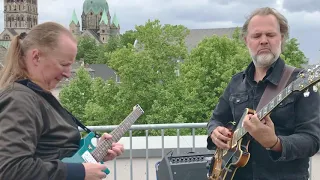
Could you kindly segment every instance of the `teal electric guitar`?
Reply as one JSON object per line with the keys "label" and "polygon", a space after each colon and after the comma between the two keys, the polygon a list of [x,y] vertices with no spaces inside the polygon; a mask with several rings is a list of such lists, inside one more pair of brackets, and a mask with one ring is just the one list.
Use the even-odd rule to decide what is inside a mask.
{"label": "teal electric guitar", "polygon": [[[92,140],[96,141],[95,136],[96,135],[92,132],[90,133],[82,139],[81,139],[80,143],[80,147],[78,151],[71,157],[66,158],[62,159],[62,162],[71,163],[83,163],[87,162],[94,163],[99,163],[103,164],[103,160],[106,155],[107,155],[108,149],[111,149],[113,141],[114,142],[118,142],[121,138],[130,128],[134,123],[144,112],[142,108],[138,105],[135,105],[132,112],[121,122],[121,124],[110,133],[112,135],[112,139],[103,141],[96,146],[93,145]],[[111,172],[108,168],[104,171],[107,175]]]}

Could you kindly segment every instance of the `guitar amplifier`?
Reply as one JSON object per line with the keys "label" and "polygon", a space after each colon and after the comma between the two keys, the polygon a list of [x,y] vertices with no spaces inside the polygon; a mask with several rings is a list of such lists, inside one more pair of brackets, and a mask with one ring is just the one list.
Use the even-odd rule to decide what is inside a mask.
{"label": "guitar amplifier", "polygon": [[157,179],[158,180],[207,180],[208,166],[213,156],[213,154],[207,154],[189,153],[191,154],[178,155],[174,155],[170,154],[164,157],[157,167],[156,173]]}

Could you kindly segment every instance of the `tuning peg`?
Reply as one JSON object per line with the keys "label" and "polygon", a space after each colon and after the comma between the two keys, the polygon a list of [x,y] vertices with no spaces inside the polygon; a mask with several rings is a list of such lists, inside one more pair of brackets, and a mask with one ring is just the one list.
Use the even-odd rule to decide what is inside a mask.
{"label": "tuning peg", "polygon": [[308,90],[308,88],[304,93],[304,97],[308,97],[310,93]]}
{"label": "tuning peg", "polygon": [[317,85],[314,85],[313,87],[313,91],[316,92],[318,92],[318,88]]}

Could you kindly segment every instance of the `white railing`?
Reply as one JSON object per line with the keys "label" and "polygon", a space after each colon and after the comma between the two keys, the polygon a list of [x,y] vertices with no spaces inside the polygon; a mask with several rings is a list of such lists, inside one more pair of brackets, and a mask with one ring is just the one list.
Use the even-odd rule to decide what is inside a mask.
{"label": "white railing", "polygon": [[[150,180],[149,163],[149,157],[156,157],[161,160],[165,155],[167,151],[172,151],[174,148],[179,155],[183,149],[187,152],[189,150],[193,152],[202,151],[202,152],[206,150],[206,143],[207,134],[195,136],[195,129],[206,129],[207,123],[177,123],[175,124],[147,124],[133,125],[129,130],[129,137],[124,137],[120,140],[125,146],[126,152],[117,159],[126,158],[130,158],[130,180],[133,180],[133,158],[141,157],[145,158],[146,168],[145,176],[146,180]],[[96,132],[110,132],[118,126],[116,125],[110,125],[108,126],[88,126],[89,129]],[[133,137],[131,132],[136,130],[145,130],[145,137]],[[176,129],[176,136],[165,136],[164,129]],[[191,129],[191,136],[180,136],[180,129]],[[115,158],[113,166],[113,179],[116,180],[117,178],[117,160]],[[162,136],[149,136],[149,130],[160,130]],[[309,180],[311,180],[311,162],[309,167],[310,176]],[[83,131],[80,127],[79,131]],[[159,151],[161,148],[161,154]]]}

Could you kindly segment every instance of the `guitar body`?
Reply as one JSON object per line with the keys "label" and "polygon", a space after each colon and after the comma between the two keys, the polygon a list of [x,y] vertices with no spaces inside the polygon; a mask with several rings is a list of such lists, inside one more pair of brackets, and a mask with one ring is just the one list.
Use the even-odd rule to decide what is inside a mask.
{"label": "guitar body", "polygon": [[[80,144],[80,147],[78,151],[71,157],[69,157],[62,159],[62,162],[71,163],[86,163],[84,162],[98,163],[92,155],[91,153],[92,153],[95,148],[95,147],[92,143],[93,138],[95,138],[95,136],[93,132],[91,132],[83,138],[81,140],[79,146]],[[111,171],[107,168],[104,172],[107,174],[111,173],[109,172]],[[104,163],[102,162],[98,162],[102,164]]]}
{"label": "guitar body", "polygon": [[250,157],[250,153],[248,151],[248,146],[250,142],[251,141],[245,141],[243,138],[239,143],[234,149],[230,149],[227,153],[227,154],[223,156],[223,162],[226,162],[223,165],[220,176],[219,177],[217,180],[232,180],[236,172],[239,167],[244,167],[247,163],[248,162]]}
{"label": "guitar body", "polygon": [[[228,150],[225,150],[217,149],[216,152],[222,151],[222,153],[220,157],[216,156],[211,159],[211,161],[208,178],[210,180],[232,180],[235,174],[235,173],[239,167],[244,167],[248,162],[250,157],[250,153],[248,151],[248,147],[250,143],[249,137],[245,136],[236,142],[232,141],[228,142],[228,144],[232,147]],[[238,127],[242,124],[243,120],[247,114],[251,114],[255,112],[254,111],[250,109],[247,108],[243,114],[237,126]],[[236,123],[228,123],[227,128],[231,130],[234,129],[234,124]],[[234,134],[234,131],[231,136],[231,138]]]}

